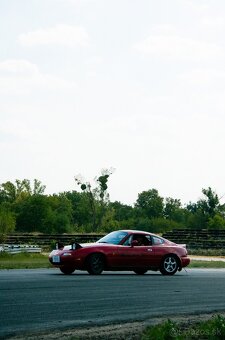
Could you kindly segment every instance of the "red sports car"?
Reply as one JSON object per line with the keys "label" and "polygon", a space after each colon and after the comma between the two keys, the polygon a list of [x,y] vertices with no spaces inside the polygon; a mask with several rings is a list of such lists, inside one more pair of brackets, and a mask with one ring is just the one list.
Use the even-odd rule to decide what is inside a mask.
{"label": "red sports car", "polygon": [[148,270],[159,271],[164,275],[172,275],[181,270],[190,263],[190,259],[187,255],[186,246],[177,244],[151,233],[141,231],[127,230],[119,230],[110,233],[94,243],[79,244],[75,242],[68,246],[64,246],[59,243],[57,249],[52,251],[49,256],[49,260],[53,266],[57,267],[65,274],[72,274],[76,269],[81,270],[87,270],[89,274],[99,275],[105,270],[118,271],[132,270],[137,274],[145,274]]}

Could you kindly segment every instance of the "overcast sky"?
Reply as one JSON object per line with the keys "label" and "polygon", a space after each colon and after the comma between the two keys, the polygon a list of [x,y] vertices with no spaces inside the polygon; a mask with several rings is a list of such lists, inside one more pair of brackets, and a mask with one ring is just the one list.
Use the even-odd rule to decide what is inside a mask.
{"label": "overcast sky", "polygon": [[201,190],[210,186],[221,196],[225,194],[225,6],[225,0],[0,0],[0,154],[1,160],[0,183],[17,179],[38,179],[47,186],[46,193],[50,194],[64,191],[79,190],[74,180],[75,175],[82,174],[85,179],[90,181],[105,168],[116,168],[108,183],[111,202],[117,200],[127,204],[133,204],[141,191],[156,188],[161,196],[181,199],[182,203],[194,202],[202,196]]}

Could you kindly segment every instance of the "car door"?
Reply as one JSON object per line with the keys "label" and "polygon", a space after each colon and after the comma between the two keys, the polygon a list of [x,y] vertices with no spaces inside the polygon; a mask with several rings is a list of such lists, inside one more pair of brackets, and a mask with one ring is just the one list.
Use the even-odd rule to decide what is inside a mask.
{"label": "car door", "polygon": [[[149,267],[154,264],[154,248],[150,243],[150,241],[148,245],[140,245],[134,246],[130,245],[125,242],[125,244],[123,245],[119,245],[117,249],[117,251],[118,267],[131,268],[145,267]],[[132,242],[132,236],[130,242],[131,244]]]}
{"label": "car door", "polygon": [[120,248],[118,248],[118,258],[120,262],[120,266],[123,267],[135,268],[140,267],[150,267],[154,262],[154,248],[151,246],[133,246],[135,247],[127,246],[120,246]]}

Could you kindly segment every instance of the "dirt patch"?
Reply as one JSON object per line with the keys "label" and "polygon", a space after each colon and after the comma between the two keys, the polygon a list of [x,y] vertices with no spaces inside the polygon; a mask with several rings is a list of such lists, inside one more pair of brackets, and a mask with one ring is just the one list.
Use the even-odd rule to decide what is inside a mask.
{"label": "dirt patch", "polygon": [[128,339],[135,340],[140,339],[140,335],[145,327],[145,322],[134,322],[132,323],[124,323],[113,325],[98,326],[82,328],[73,328],[65,330],[60,330],[48,332],[32,333],[15,336],[11,337],[7,337],[8,340],[34,340],[32,339],[41,340],[52,340],[65,339],[67,340],[72,339],[87,340],[85,339],[92,340],[101,340],[105,339],[114,340],[118,339],[123,340],[130,340]]}
{"label": "dirt patch", "polygon": [[128,340],[137,340],[141,339],[141,335],[144,329],[148,326],[159,324],[169,319],[173,321],[187,326],[194,323],[202,321],[206,321],[218,314],[225,317],[225,312],[219,312],[217,313],[204,314],[186,315],[176,315],[165,317],[160,317],[154,318],[140,322],[134,322],[117,324],[113,324],[102,326],[98,326],[82,328],[73,328],[65,330],[50,331],[46,332],[21,334],[16,336],[7,337],[6,340],[54,340],[62,339],[69,340],[75,339],[84,340]]}

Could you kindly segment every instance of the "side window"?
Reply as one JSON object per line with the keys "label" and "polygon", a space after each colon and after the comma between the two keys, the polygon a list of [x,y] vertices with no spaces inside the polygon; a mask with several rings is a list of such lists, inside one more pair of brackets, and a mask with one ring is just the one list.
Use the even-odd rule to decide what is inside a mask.
{"label": "side window", "polygon": [[152,244],[151,242],[151,238],[149,237],[147,236],[149,235],[141,235],[137,234],[133,236],[133,240],[137,240],[138,241],[138,245],[141,246],[148,246]]}
{"label": "side window", "polygon": [[152,236],[152,240],[154,245],[159,245],[164,243],[164,240],[158,237],[154,236]]}
{"label": "side window", "polygon": [[148,235],[145,236],[149,243],[148,244],[148,245],[152,245],[152,237]]}
{"label": "side window", "polygon": [[130,246],[131,244],[132,239],[132,235],[130,235],[122,245],[125,246]]}

